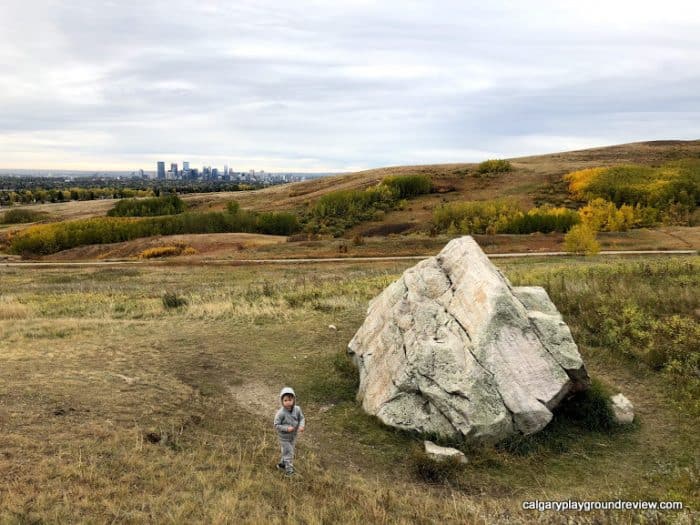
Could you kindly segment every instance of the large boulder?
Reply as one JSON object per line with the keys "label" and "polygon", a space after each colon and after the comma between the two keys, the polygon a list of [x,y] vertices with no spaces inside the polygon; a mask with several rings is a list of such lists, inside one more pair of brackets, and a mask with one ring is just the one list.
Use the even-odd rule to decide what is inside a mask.
{"label": "large boulder", "polygon": [[393,427],[477,441],[497,441],[514,434],[530,434],[541,430],[552,419],[552,411],[569,393],[588,387],[588,376],[569,329],[544,289],[539,287],[512,287],[470,236],[452,240],[437,256],[426,259],[409,269],[370,303],[366,319],[349,344],[348,352],[361,373],[358,397],[365,411]]}

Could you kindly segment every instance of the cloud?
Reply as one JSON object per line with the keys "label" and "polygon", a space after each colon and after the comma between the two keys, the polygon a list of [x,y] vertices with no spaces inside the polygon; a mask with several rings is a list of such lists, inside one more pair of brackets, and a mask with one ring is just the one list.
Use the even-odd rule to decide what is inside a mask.
{"label": "cloud", "polygon": [[661,4],[630,2],[469,2],[269,1],[107,1],[5,0],[0,7],[0,19],[12,21],[0,35],[0,60],[7,65],[0,81],[0,158],[6,167],[70,167],[89,158],[102,168],[151,169],[156,160],[222,161],[241,162],[240,169],[344,170],[353,167],[482,160],[486,155],[503,157],[646,139],[698,138],[697,117],[700,107],[696,89],[700,67],[700,22],[689,15],[694,4],[672,0]]}

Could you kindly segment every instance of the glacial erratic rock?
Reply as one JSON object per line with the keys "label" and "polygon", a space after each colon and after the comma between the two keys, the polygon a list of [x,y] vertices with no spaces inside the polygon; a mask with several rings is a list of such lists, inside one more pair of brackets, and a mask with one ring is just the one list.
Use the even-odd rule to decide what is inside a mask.
{"label": "glacial erratic rock", "polygon": [[470,236],[452,240],[437,256],[426,259],[409,269],[370,303],[366,319],[349,344],[348,352],[361,373],[358,397],[365,411],[393,427],[479,441],[497,441],[514,434],[530,434],[541,430],[552,419],[552,410],[570,393],[588,387],[588,376],[569,329],[542,287],[512,287]]}

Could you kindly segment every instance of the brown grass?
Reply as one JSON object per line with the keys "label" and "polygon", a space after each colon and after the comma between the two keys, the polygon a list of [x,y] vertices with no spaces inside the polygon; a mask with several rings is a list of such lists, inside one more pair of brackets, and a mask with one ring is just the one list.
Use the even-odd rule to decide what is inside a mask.
{"label": "brown grass", "polygon": [[[338,523],[504,523],[608,522],[610,513],[562,514],[524,512],[519,506],[524,499],[682,499],[692,506],[700,497],[692,491],[692,454],[698,441],[691,422],[681,420],[668,403],[660,379],[605,358],[597,349],[581,348],[591,373],[634,400],[642,424],[636,431],[612,435],[584,434],[566,450],[520,457],[499,450],[471,456],[462,481],[454,486],[428,486],[415,478],[407,458],[415,440],[386,430],[362,413],[352,400],[334,399],[337,374],[332,364],[362,321],[368,300],[413,262],[353,265],[226,267],[147,267],[116,269],[4,269],[0,285],[0,305],[25,305],[22,321],[0,318],[0,522]],[[278,447],[269,422],[280,386],[295,385],[308,418],[308,434],[299,442],[298,477],[288,481],[273,469]],[[160,299],[164,290],[174,290],[189,303],[179,309],[165,309]],[[521,274],[532,265],[547,266],[549,262],[509,261],[503,269]],[[643,518],[638,513],[617,513],[614,520],[628,524]],[[660,523],[676,515],[662,514],[645,518]],[[605,264],[577,258],[575,265]]]}

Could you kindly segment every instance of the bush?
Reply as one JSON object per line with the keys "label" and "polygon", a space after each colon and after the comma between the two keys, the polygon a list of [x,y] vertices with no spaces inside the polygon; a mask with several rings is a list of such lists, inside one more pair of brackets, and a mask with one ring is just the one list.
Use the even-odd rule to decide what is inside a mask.
{"label": "bush", "polygon": [[571,398],[562,403],[558,410],[560,416],[583,427],[585,430],[595,432],[608,432],[616,426],[610,398],[610,392],[598,380],[593,379],[590,386],[587,390],[577,393]]}
{"label": "bush", "polygon": [[260,222],[256,214],[242,210],[235,214],[217,212],[201,213],[183,213],[179,215],[145,218],[104,217],[34,226],[29,227],[12,238],[10,248],[13,253],[44,255],[82,245],[120,242],[148,236],[194,233],[213,233],[236,232],[279,234],[299,228],[296,218],[284,213],[261,214],[263,218]]}
{"label": "bush", "polygon": [[309,216],[305,222],[307,231],[314,233],[331,234],[339,237],[347,229],[354,225],[367,220],[371,220],[378,210],[386,211],[393,208],[396,203],[396,196],[393,190],[387,186],[381,184],[364,190],[342,190],[329,193],[321,197],[310,210]]}
{"label": "bush", "polygon": [[685,225],[689,223],[689,218],[693,211],[700,203],[700,160],[692,159],[672,163],[656,168],[645,166],[627,165],[604,168],[593,168],[570,173],[563,178],[569,183],[569,189],[575,198],[586,200],[601,199],[612,203],[619,208],[625,205],[636,207],[657,209],[667,223]]}
{"label": "bush", "polygon": [[238,202],[234,201],[229,201],[227,204],[227,212],[234,215],[239,213],[240,209],[240,206]]}
{"label": "bush", "polygon": [[511,164],[509,161],[501,159],[492,159],[479,163],[477,170],[478,174],[499,173],[509,172],[513,169]]}
{"label": "bush", "polygon": [[182,307],[187,306],[188,302],[185,298],[180,296],[174,292],[165,292],[162,297],[162,301],[163,305],[166,309],[173,309]]}
{"label": "bush", "polygon": [[453,235],[460,234],[485,234],[506,233],[521,234],[537,232],[547,233],[555,231],[564,233],[580,221],[578,215],[575,211],[564,208],[555,208],[547,206],[532,209],[524,213],[516,201],[507,199],[487,201],[474,201],[449,203],[435,209],[433,213],[433,229],[437,232],[447,232]]}
{"label": "bush", "polygon": [[450,233],[473,234],[494,233],[514,219],[522,212],[515,201],[502,199],[490,201],[471,201],[446,204],[435,209],[433,213],[433,224],[438,231],[446,231]]}
{"label": "bush", "polygon": [[555,232],[565,233],[580,222],[579,214],[576,211],[565,208],[555,208],[547,206],[534,208],[525,213],[517,214],[505,223],[499,227],[497,233],[525,234],[536,232],[546,233]]}
{"label": "bush", "polygon": [[0,222],[6,224],[14,224],[34,222],[42,219],[47,214],[25,209],[11,209],[4,213]]}
{"label": "bush", "polygon": [[143,199],[124,199],[117,202],[113,209],[109,210],[107,215],[111,217],[146,217],[179,214],[185,212],[185,203],[176,195],[166,195],[166,196]]}
{"label": "bush", "polygon": [[297,232],[301,229],[299,222],[295,214],[287,213],[263,213],[257,216],[256,223],[256,230],[261,233],[276,235],[290,235]]}
{"label": "bush", "polygon": [[581,222],[585,224],[595,231],[625,231],[631,228],[639,226],[650,226],[657,222],[659,217],[659,211],[654,208],[644,207],[639,204],[634,206],[623,204],[619,208],[613,203],[600,198],[596,198],[580,209],[579,214],[581,218]]}
{"label": "bush", "polygon": [[184,255],[192,255],[198,252],[190,246],[187,246],[183,244],[178,244],[173,246],[164,246],[147,249],[141,252],[137,257],[146,259],[164,257]]}
{"label": "bush", "polygon": [[424,194],[430,193],[432,189],[432,182],[429,176],[421,175],[408,175],[406,176],[393,176],[383,179],[382,184],[390,188],[396,195],[400,199],[404,199],[413,197]]}
{"label": "bush", "polygon": [[596,232],[588,226],[584,224],[580,224],[573,226],[564,239],[564,246],[566,251],[570,253],[590,255],[596,255],[600,250],[600,246],[596,238]]}

